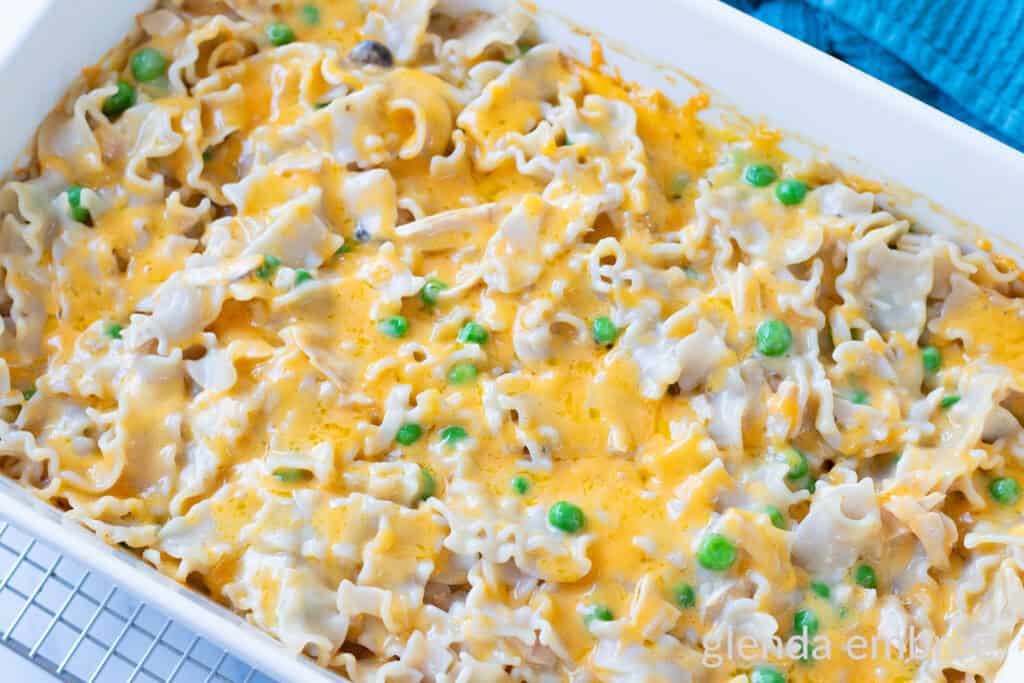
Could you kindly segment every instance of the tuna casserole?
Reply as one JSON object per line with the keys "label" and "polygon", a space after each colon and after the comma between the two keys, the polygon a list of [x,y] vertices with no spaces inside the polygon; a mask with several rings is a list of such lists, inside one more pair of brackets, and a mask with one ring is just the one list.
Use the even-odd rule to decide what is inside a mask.
{"label": "tuna casserole", "polygon": [[[355,682],[573,681],[718,682],[993,681],[1023,618],[1024,290],[1019,269],[984,243],[939,236],[901,217],[879,187],[824,163],[786,156],[779,135],[740,118],[712,124],[703,94],[683,103],[621,79],[595,55],[585,64],[538,40],[525,7],[490,14],[423,0],[166,0],[139,20],[139,35],[84,75],[39,131],[32,161],[1,188],[0,464],[4,472],[101,536],[241,614],[284,644]],[[849,645],[860,638],[885,650],[860,657]]]}

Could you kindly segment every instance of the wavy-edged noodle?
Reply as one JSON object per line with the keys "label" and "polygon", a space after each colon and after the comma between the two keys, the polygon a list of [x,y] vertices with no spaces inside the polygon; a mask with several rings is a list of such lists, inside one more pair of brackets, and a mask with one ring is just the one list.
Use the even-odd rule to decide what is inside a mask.
{"label": "wavy-edged noodle", "polygon": [[491,203],[478,206],[455,209],[434,214],[399,226],[395,231],[397,237],[423,251],[445,251],[459,248],[469,244],[478,242],[494,231],[495,225],[503,213],[502,207],[496,204]]}
{"label": "wavy-edged noodle", "polygon": [[[126,149],[117,150],[125,157],[123,185],[125,190],[138,201],[157,200],[166,196],[165,175],[156,171],[155,161],[167,158],[179,151],[186,142],[185,134],[176,129],[176,122],[183,128],[191,129],[193,137],[198,113],[196,103],[187,101],[181,107],[158,106],[154,104],[142,104],[132,108],[118,119],[107,134],[133,143]],[[192,155],[198,153],[193,142]],[[190,118],[190,125],[185,121]]]}
{"label": "wavy-edged noodle", "polygon": [[683,645],[673,638],[657,640],[649,648],[636,645],[626,645],[617,640],[603,639],[596,645],[592,658],[595,667],[605,675],[607,680],[622,683],[637,679],[657,681],[676,681],[686,683],[696,680],[694,672],[700,669],[699,652],[689,646]]}
{"label": "wavy-edged noodle", "polygon": [[860,310],[874,328],[884,333],[900,332],[912,341],[916,341],[924,326],[926,318],[926,297],[932,288],[933,265],[930,253],[910,254],[889,247],[889,243],[904,233],[909,227],[908,222],[898,222],[890,226],[873,230],[849,244],[847,269],[836,279],[836,288],[846,303],[860,302]]}
{"label": "wavy-edged noodle", "polygon": [[360,4],[366,13],[366,20],[361,30],[363,35],[380,41],[389,48],[398,62],[403,63],[412,61],[418,53],[425,36],[430,13],[438,0],[360,0]]}
{"label": "wavy-edged noodle", "polygon": [[968,675],[985,676],[999,667],[1014,636],[1014,628],[1024,617],[1024,587],[1021,583],[1019,566],[1008,560],[993,567],[990,562],[986,572],[991,577],[986,581],[987,587],[975,594],[978,599],[972,609],[963,603],[962,610],[957,612],[945,633],[940,637],[924,667],[936,671],[949,668],[964,672]]}
{"label": "wavy-edged noodle", "polygon": [[413,133],[402,138],[398,158],[407,160],[423,156],[433,156],[443,153],[449,144],[454,125],[452,108],[460,105],[457,91],[449,84],[435,76],[414,70],[399,69],[386,76],[383,82],[388,86],[390,99],[388,106],[388,115],[397,120],[411,119]]}
{"label": "wavy-edged noodle", "polygon": [[[880,556],[879,537],[881,526],[881,518],[873,482],[868,478],[855,483],[846,483],[835,486],[824,486],[822,491],[816,495],[807,516],[796,528],[793,539],[793,554],[796,562],[813,574],[835,576],[851,567],[858,557],[863,556],[873,559]],[[835,544],[827,539],[839,539]]]}
{"label": "wavy-edged noodle", "polygon": [[513,344],[518,360],[526,364],[547,359],[551,353],[552,343],[552,326],[554,322],[553,306],[549,300],[536,300],[518,310],[516,315],[513,338]]}
{"label": "wavy-edged noodle", "polygon": [[321,188],[312,188],[306,192],[270,212],[268,225],[261,225],[255,221],[245,221],[244,226],[250,235],[245,254],[276,254],[283,264],[292,268],[316,269],[341,246],[343,239],[333,232],[319,215],[322,196]]}
{"label": "wavy-edged noodle", "polygon": [[[521,571],[546,581],[570,583],[587,575],[592,565],[586,550],[593,540],[590,534],[567,536],[547,525],[546,512],[541,506],[530,506],[523,510],[517,510],[512,506],[494,506],[477,486],[461,482],[456,482],[447,488],[447,500],[443,508],[452,530],[445,541],[445,547],[458,554],[478,554],[485,559],[499,564],[512,560]],[[482,514],[489,507],[488,514]]]}
{"label": "wavy-edged noodle", "polygon": [[[648,210],[648,183],[647,159],[644,146],[636,132],[637,116],[632,107],[623,102],[594,95],[585,95],[582,106],[578,109],[571,105],[559,111],[552,117],[563,129],[573,147],[579,145],[585,154],[595,154],[583,167],[592,166],[598,188],[606,188],[610,185],[621,188],[624,210],[641,214]],[[557,180],[548,188],[547,193],[557,192],[560,186]]]}
{"label": "wavy-edged noodle", "polygon": [[948,567],[950,553],[957,536],[956,526],[949,517],[932,509],[944,498],[941,494],[931,494],[921,501],[916,501],[906,496],[894,496],[884,504],[884,509],[895,517],[916,536],[927,556],[929,563],[943,569]]}
{"label": "wavy-edged noodle", "polygon": [[823,238],[823,229],[816,220],[793,221],[779,204],[764,196],[747,196],[737,187],[726,187],[713,189],[706,198],[707,203],[704,208],[724,237],[735,241],[744,252],[751,255],[755,260],[770,258],[771,262],[786,265],[804,262],[820,250]]}
{"label": "wavy-edged noodle", "polygon": [[367,437],[364,448],[365,452],[369,455],[375,455],[383,452],[390,447],[402,425],[411,421],[415,421],[414,416],[410,415],[409,404],[412,389],[407,385],[396,385],[390,390],[384,406],[384,415],[379,426],[373,435]]}
{"label": "wavy-edged noodle", "polygon": [[512,159],[520,173],[548,179],[553,175],[554,160],[546,157],[542,152],[555,144],[558,130],[549,117],[563,99],[569,97],[577,90],[563,65],[559,51],[552,46],[543,45],[532,49],[523,57],[509,65],[501,75],[488,83],[479,96],[466,106],[456,119],[458,127],[466,132],[473,145],[473,160],[477,168],[490,172]]}
{"label": "wavy-edged noodle", "polygon": [[372,259],[364,263],[356,276],[375,289],[378,295],[371,310],[371,315],[374,320],[379,320],[389,313],[398,311],[403,299],[416,295],[423,287],[427,280],[421,276],[414,275],[408,265],[400,260],[393,244],[386,243],[377,252]]}
{"label": "wavy-edged noodle", "polygon": [[[523,464],[532,468],[550,469],[552,465],[552,454],[556,452],[559,445],[559,433],[544,422],[542,402],[528,394],[529,378],[521,373],[508,373],[494,381],[484,381],[482,399],[488,428],[496,435],[502,434],[503,427],[513,421],[513,435],[507,447],[509,451],[520,451],[528,456]],[[515,420],[509,420],[513,414]]]}
{"label": "wavy-edged noodle", "polygon": [[[461,130],[455,129],[452,134],[449,152],[444,155],[436,155],[430,159],[430,177],[436,181],[449,181],[455,178],[469,176],[471,172],[471,165],[468,155],[466,134]],[[416,221],[425,217],[425,212],[415,210],[419,203],[411,198],[403,198],[400,202],[400,206],[410,211]],[[411,206],[404,203],[412,202]]]}
{"label": "wavy-edged noodle", "polygon": [[342,194],[346,209],[353,219],[361,236],[365,233],[376,239],[390,239],[394,237],[398,211],[395,182],[390,173],[380,168],[362,173],[348,175],[344,180]]}
{"label": "wavy-edged noodle", "polygon": [[354,373],[351,363],[346,359],[342,352],[334,349],[330,339],[317,329],[306,326],[293,326],[282,331],[282,338],[294,344],[308,360],[311,366],[317,370],[339,389],[347,389]]}
{"label": "wavy-edged noodle", "polygon": [[591,282],[591,288],[596,292],[606,293],[623,284],[622,274],[626,264],[626,256],[625,251],[617,239],[613,237],[605,237],[598,241],[589,254],[587,264]]}
{"label": "wavy-edged noodle", "polygon": [[[103,154],[97,134],[90,122],[99,121],[101,131],[110,125],[102,113],[103,102],[117,91],[116,85],[108,83],[65,104],[65,110],[56,110],[43,122],[37,135],[36,153],[40,160],[66,177],[99,173],[103,168]],[[133,140],[127,139],[125,144],[132,144]]]}
{"label": "wavy-edged noodle", "polygon": [[840,183],[835,182],[815,189],[821,213],[827,216],[832,216],[851,221],[857,221],[871,214],[875,204],[875,196],[869,192],[858,192]]}
{"label": "wavy-edged noodle", "polygon": [[506,293],[515,293],[533,285],[541,276],[546,262],[554,257],[560,249],[563,236],[560,231],[564,226],[562,214],[536,195],[527,195],[504,218],[498,228],[487,243],[482,264],[484,281],[491,289]]}
{"label": "wavy-edged noodle", "polygon": [[[506,56],[509,50],[514,50],[513,55],[519,50],[517,43],[531,25],[529,14],[519,5],[510,5],[502,11],[491,16],[484,16],[472,22],[468,30],[463,31],[457,36],[443,42],[441,46],[440,60],[443,64],[458,67],[481,56],[488,49],[496,46],[504,48]],[[440,7],[443,11],[455,10],[458,3],[441,0]]]}
{"label": "wavy-edged noodle", "polygon": [[649,315],[638,315],[631,321],[614,354],[630,357],[636,365],[640,380],[640,392],[647,398],[661,398],[669,385],[676,384],[684,391],[691,391],[704,382],[729,351],[719,333],[706,320],[698,320],[692,331],[686,329],[693,324],[691,313],[683,309],[663,322],[656,321]]}
{"label": "wavy-edged noodle", "polygon": [[405,506],[411,506],[421,494],[422,476],[419,466],[414,463],[398,463],[383,462],[369,464],[359,463],[348,469],[344,475],[345,485],[354,491],[364,493],[378,499],[390,501]]}
{"label": "wavy-edged noodle", "polygon": [[0,263],[4,271],[4,286],[9,313],[4,320],[1,341],[4,349],[13,351],[21,363],[29,363],[39,358],[42,352],[47,312],[44,303],[46,296],[46,279],[42,274],[39,267],[30,266],[27,260],[5,252],[0,258]]}
{"label": "wavy-edged noodle", "polygon": [[[224,67],[229,66],[256,52],[257,47],[253,38],[254,26],[244,21],[236,21],[226,16],[219,15],[208,19],[196,21],[191,27],[186,26],[179,18],[171,13],[159,10],[145,17],[143,24],[144,30],[162,38],[172,38],[185,31],[183,39],[175,51],[174,58],[168,66],[167,75],[173,89],[179,93],[185,93],[205,77]],[[217,43],[211,49],[208,43]]]}
{"label": "wavy-edged noodle", "polygon": [[728,450],[741,449],[744,445],[744,436],[748,426],[757,424],[765,409],[764,399],[765,381],[762,368],[750,362],[728,368],[720,390],[708,394],[695,397],[692,404],[696,412],[706,423],[708,432],[719,447]]}
{"label": "wavy-edged noodle", "polygon": [[[166,0],[141,19],[136,43],[87,73],[39,129],[34,163],[0,188],[0,470],[113,544],[125,544],[162,572],[203,589],[285,643],[355,681],[624,681],[738,683],[766,664],[793,680],[1017,681],[1015,645],[1024,626],[1024,533],[1018,487],[1024,476],[1024,309],[1019,271],[1007,259],[906,221],[886,190],[814,159],[792,160],[762,127],[700,117],[701,99],[681,105],[534,41],[528,12],[517,5],[491,15],[462,0],[332,0],[319,3],[320,23],[309,24],[278,0]],[[166,76],[136,84],[136,103],[116,114],[108,100],[132,73],[123,60],[143,47],[158,49],[168,61]],[[831,654],[802,661],[763,650],[790,636],[799,609],[813,611]],[[854,658],[845,647],[856,636],[906,649],[915,637],[931,643],[917,658]],[[746,169],[759,162],[808,185],[805,198],[790,206]],[[348,52],[366,38],[384,43],[395,65],[356,64]],[[297,40],[273,47],[265,33],[274,20],[289,23]]]}

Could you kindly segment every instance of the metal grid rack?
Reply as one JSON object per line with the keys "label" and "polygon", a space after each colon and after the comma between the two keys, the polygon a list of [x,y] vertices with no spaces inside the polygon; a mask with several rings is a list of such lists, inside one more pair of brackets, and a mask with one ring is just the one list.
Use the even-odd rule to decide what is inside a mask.
{"label": "metal grid rack", "polygon": [[59,679],[73,683],[198,683],[274,683],[270,678],[174,622],[120,588],[0,518],[0,643]]}

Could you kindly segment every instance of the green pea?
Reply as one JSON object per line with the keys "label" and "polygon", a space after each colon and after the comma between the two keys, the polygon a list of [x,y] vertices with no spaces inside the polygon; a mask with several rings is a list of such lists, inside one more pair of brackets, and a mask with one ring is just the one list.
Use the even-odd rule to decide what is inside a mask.
{"label": "green pea", "polygon": [[585,519],[583,511],[577,506],[567,501],[558,501],[549,508],[548,517],[549,524],[554,528],[565,533],[575,533],[581,530],[585,523]]}
{"label": "green pea", "polygon": [[696,603],[696,595],[695,590],[690,584],[684,583],[677,586],[674,590],[674,599],[677,606],[682,609],[692,608]]}
{"label": "green pea", "polygon": [[877,576],[875,570],[869,565],[864,564],[857,566],[854,572],[854,579],[857,584],[862,587],[872,589],[877,588]]}
{"label": "green pea", "polygon": [[922,362],[924,369],[927,373],[934,373],[938,371],[941,366],[941,353],[937,347],[933,346],[926,346],[921,350],[922,358]]}
{"label": "green pea", "polygon": [[766,666],[759,666],[754,669],[751,676],[751,683],[786,683],[786,679],[784,675],[772,667]]}
{"label": "green pea", "polygon": [[440,435],[441,443],[448,446],[452,446],[468,437],[468,434],[464,428],[456,425],[452,425],[441,430]]}
{"label": "green pea", "polygon": [[471,381],[477,377],[478,373],[476,366],[470,363],[459,363],[452,366],[447,373],[448,382],[455,385],[464,384]]}
{"label": "green pea", "polygon": [[281,46],[286,45],[295,41],[295,34],[292,28],[286,24],[281,22],[276,22],[266,26],[266,35],[271,44],[275,46]]}
{"label": "green pea", "polygon": [[434,496],[437,488],[436,481],[432,473],[426,468],[420,465],[420,485],[418,495],[419,500],[424,501]]}
{"label": "green pea", "polygon": [[378,329],[387,336],[393,338],[402,338],[407,334],[409,325],[407,320],[404,316],[398,315],[394,315],[382,320],[378,325]]}
{"label": "green pea", "polygon": [[110,323],[105,327],[104,334],[109,338],[118,340],[122,339],[123,325],[116,323]]}
{"label": "green pea", "polygon": [[117,91],[113,94],[106,98],[102,106],[102,111],[109,119],[114,120],[122,113],[136,104],[137,100],[137,95],[135,87],[131,84],[125,81],[117,81]]}
{"label": "green pea", "polygon": [[960,396],[956,394],[950,394],[942,398],[939,403],[940,407],[945,410],[948,409],[960,401]]}
{"label": "green pea", "polygon": [[139,82],[145,82],[152,81],[164,75],[167,69],[168,63],[167,59],[159,50],[152,48],[145,48],[136,52],[131,59],[130,67],[133,77]]}
{"label": "green pea", "polygon": [[784,448],[779,454],[789,467],[787,474],[787,479],[795,481],[801,479],[807,475],[809,471],[809,463],[804,453],[795,447],[790,445]]}
{"label": "green pea", "polygon": [[458,341],[465,343],[471,343],[481,345],[487,342],[489,337],[488,331],[481,324],[474,322],[467,322],[460,330],[458,334]]}
{"label": "green pea", "polygon": [[612,621],[614,617],[613,613],[609,607],[601,605],[593,607],[592,614],[595,619],[602,621]]}
{"label": "green pea", "polygon": [[608,316],[602,316],[595,319],[592,323],[592,335],[596,343],[603,345],[613,344],[620,332],[617,327]]}
{"label": "green pea", "polygon": [[830,587],[825,583],[818,581],[812,581],[810,584],[811,591],[820,597],[826,600],[830,598],[831,592]]}
{"label": "green pea", "polygon": [[869,397],[866,391],[859,389],[853,391],[850,397],[850,402],[856,405],[864,405],[868,403]]}
{"label": "green pea", "polygon": [[743,178],[746,183],[756,187],[765,187],[775,182],[777,178],[777,174],[771,166],[766,164],[751,164],[745,167],[743,174]]}
{"label": "green pea", "polygon": [[260,266],[256,269],[255,273],[258,278],[268,282],[281,264],[280,258],[270,255],[264,255]]}
{"label": "green pea", "polygon": [[72,208],[79,207],[81,203],[81,193],[83,189],[81,186],[74,185],[67,187],[66,194],[69,204]]}
{"label": "green pea", "polygon": [[799,610],[794,614],[793,627],[794,632],[805,635],[809,639],[814,637],[818,632],[820,628],[820,623],[818,617],[812,610],[804,608]]}
{"label": "green pea", "polygon": [[766,356],[773,357],[781,356],[790,349],[793,339],[792,333],[788,325],[781,321],[772,319],[761,322],[756,329],[756,346],[759,352]]}
{"label": "green pea", "polygon": [[300,18],[309,26],[315,26],[319,24],[321,17],[319,8],[315,5],[311,4],[307,4],[299,9]]}
{"label": "green pea", "polygon": [[511,485],[514,492],[519,495],[525,495],[531,487],[530,479],[523,475],[517,475],[511,479]]}
{"label": "green pea", "polygon": [[679,199],[683,197],[685,192],[691,181],[690,176],[684,172],[680,172],[673,177],[671,182],[670,193],[671,198],[675,199]]}
{"label": "green pea", "polygon": [[1008,477],[1000,477],[991,481],[988,488],[993,499],[999,503],[1005,505],[1010,505],[1014,504],[1020,499],[1021,493],[1021,488],[1016,479]]}
{"label": "green pea", "polygon": [[301,468],[287,467],[282,467],[274,470],[273,475],[275,478],[284,483],[299,483],[312,479],[313,475],[309,470]]}
{"label": "green pea", "polygon": [[92,221],[91,218],[91,214],[89,210],[83,207],[73,207],[71,210],[71,216],[75,221],[86,225],[90,225]]}
{"label": "green pea", "polygon": [[780,529],[786,529],[786,523],[782,512],[777,508],[773,506],[766,506],[764,509],[765,514],[768,516],[773,526]]}
{"label": "green pea", "polygon": [[26,389],[22,391],[25,402],[29,400],[37,393],[36,387],[31,387]]}
{"label": "green pea", "polygon": [[806,196],[807,192],[807,186],[804,182],[794,179],[785,179],[778,183],[775,190],[775,195],[779,202],[788,206],[796,205],[802,202]]}
{"label": "green pea", "polygon": [[91,213],[86,207],[81,206],[81,195],[83,188],[79,186],[71,186],[66,191],[66,195],[70,208],[69,213],[73,220],[80,223],[87,224],[91,224],[92,220]]}
{"label": "green pea", "polygon": [[725,571],[733,565],[737,556],[737,552],[733,543],[721,534],[714,533],[706,535],[698,549],[697,556],[698,562],[706,569],[714,571]]}
{"label": "green pea", "polygon": [[424,305],[428,306],[433,306],[437,304],[439,300],[439,296],[442,291],[448,288],[447,284],[440,280],[435,278],[429,278],[419,292],[419,296]]}
{"label": "green pea", "polygon": [[398,443],[405,446],[413,445],[422,435],[423,429],[419,424],[413,423],[406,423],[401,426],[398,431],[395,438]]}
{"label": "green pea", "polygon": [[307,271],[303,269],[296,270],[296,273],[294,282],[294,286],[297,287],[302,284],[313,279],[313,276]]}

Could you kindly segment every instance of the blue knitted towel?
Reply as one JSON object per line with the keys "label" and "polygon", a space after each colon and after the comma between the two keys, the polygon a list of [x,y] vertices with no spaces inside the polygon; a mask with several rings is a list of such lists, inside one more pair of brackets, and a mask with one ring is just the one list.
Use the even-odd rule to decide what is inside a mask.
{"label": "blue knitted towel", "polygon": [[727,0],[730,4],[926,102],[1008,144],[1024,151],[1024,0]]}

